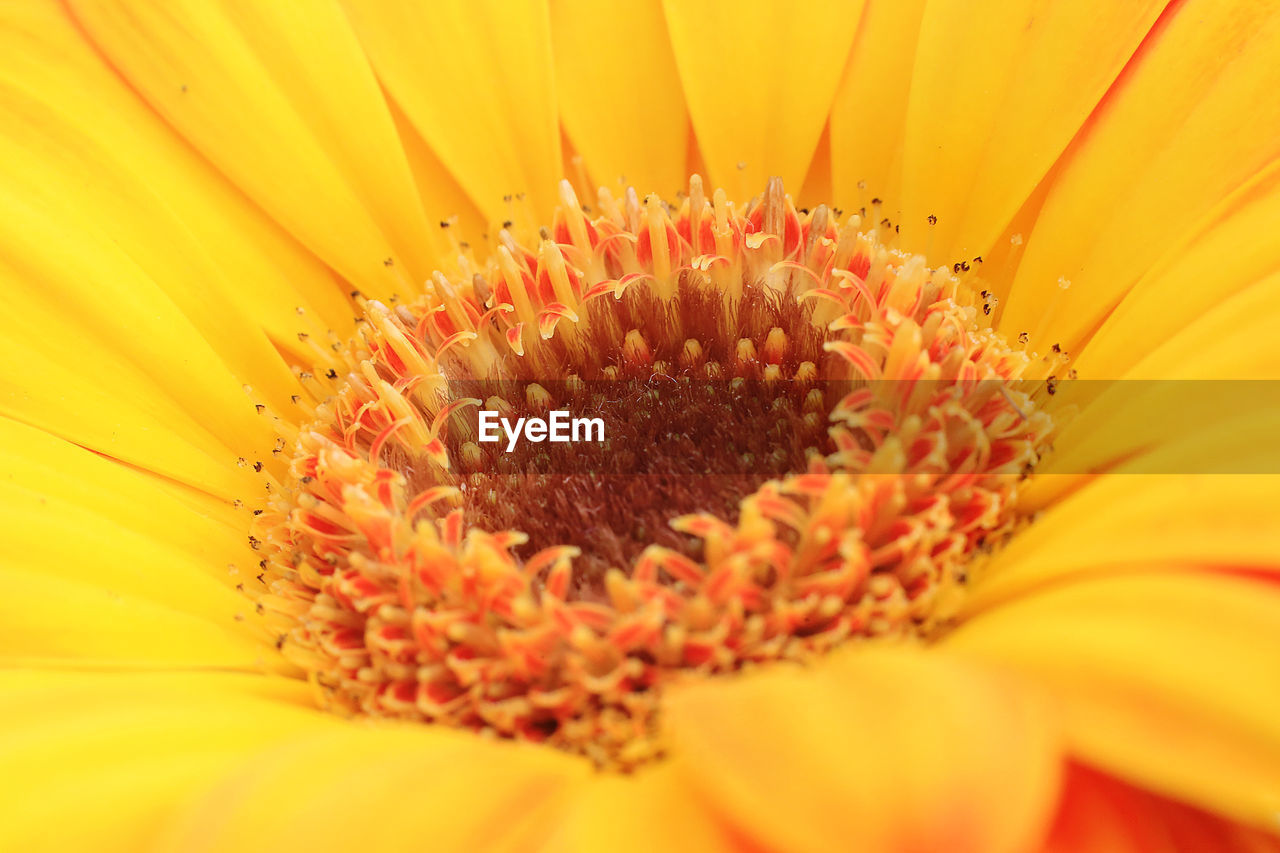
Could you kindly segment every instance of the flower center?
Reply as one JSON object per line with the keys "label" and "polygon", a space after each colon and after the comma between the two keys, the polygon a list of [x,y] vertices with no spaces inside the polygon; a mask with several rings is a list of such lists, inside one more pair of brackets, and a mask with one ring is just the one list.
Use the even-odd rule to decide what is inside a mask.
{"label": "flower center", "polygon": [[[612,767],[630,767],[661,753],[657,721],[664,687],[680,679],[734,671],[749,663],[806,658],[858,637],[932,636],[953,616],[973,553],[1011,528],[1015,490],[1046,446],[1053,425],[1026,384],[1044,365],[988,328],[980,296],[950,268],[933,269],[824,207],[798,213],[775,179],[762,196],[738,209],[720,193],[708,199],[696,176],[678,210],[631,193],[619,204],[604,192],[590,218],[565,184],[561,209],[535,246],[521,246],[505,230],[493,258],[481,268],[462,258],[458,277],[436,276],[428,293],[411,305],[366,304],[365,334],[347,353],[346,373],[295,440],[291,488],[259,519],[268,551],[262,604],[280,614],[281,648],[314,678],[336,710],[447,724],[551,743]],[[517,424],[558,411],[598,421],[602,441],[485,441],[480,409]]]}
{"label": "flower center", "polygon": [[811,457],[823,458],[837,449],[828,432],[830,385],[817,377],[840,373],[839,355],[823,348],[829,336],[812,321],[813,307],[758,283],[744,283],[741,298],[729,304],[685,271],[669,300],[660,300],[646,283],[588,305],[582,323],[590,332],[580,361],[569,360],[566,380],[508,383],[492,380],[473,384],[475,395],[511,421],[543,417],[555,410],[598,418],[603,441],[573,444],[476,443],[473,429],[461,430],[459,454],[465,516],[484,530],[520,529],[529,539],[514,551],[523,560],[544,548],[565,543],[577,547],[569,598],[605,600],[604,578],[612,567],[628,574],[647,547],[658,544],[695,560],[702,556],[701,541],[671,527],[672,520],[699,511],[735,524],[741,500],[770,480],[806,471]]}

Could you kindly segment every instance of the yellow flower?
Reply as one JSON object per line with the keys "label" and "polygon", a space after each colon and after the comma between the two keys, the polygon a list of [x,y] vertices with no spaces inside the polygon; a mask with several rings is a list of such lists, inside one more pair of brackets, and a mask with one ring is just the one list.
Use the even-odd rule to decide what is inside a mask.
{"label": "yellow flower", "polygon": [[[0,7],[0,275],[4,294],[0,580],[0,847],[7,849],[1023,850],[1272,849],[1280,845],[1280,524],[1276,402],[1188,380],[1276,379],[1280,296],[1280,5],[1213,0],[1138,2],[665,3],[66,2]],[[626,469],[556,471],[533,484],[510,478],[439,391],[456,379],[480,380],[486,407],[531,415],[607,381],[635,395],[602,406]],[[672,440],[642,424],[656,412],[685,424]]]}

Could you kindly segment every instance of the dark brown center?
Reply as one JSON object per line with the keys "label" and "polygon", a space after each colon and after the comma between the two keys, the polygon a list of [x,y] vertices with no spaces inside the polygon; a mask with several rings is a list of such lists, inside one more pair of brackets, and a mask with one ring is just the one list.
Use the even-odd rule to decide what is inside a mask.
{"label": "dark brown center", "polygon": [[466,515],[478,527],[492,531],[519,530],[530,537],[515,553],[526,559],[545,547],[568,544],[581,548],[570,596],[581,599],[600,599],[604,575],[611,567],[627,572],[644,548],[656,543],[698,560],[702,542],[671,529],[669,520],[688,513],[709,512],[732,523],[737,520],[740,501],[766,481],[804,471],[811,456],[831,453],[828,416],[839,391],[820,379],[835,356],[823,350],[827,335],[810,321],[812,309],[789,293],[751,285],[735,304],[684,279],[672,301],[660,302],[644,284],[628,290],[620,300],[596,300],[586,318],[588,363],[569,363],[569,353],[546,352],[513,365],[563,363],[559,377],[496,374],[478,382],[459,382],[455,392],[497,405],[511,423],[557,410],[603,421],[605,440],[562,443],[520,441],[509,452],[507,442],[477,443],[474,411],[458,414],[449,432],[450,455],[458,464]]}

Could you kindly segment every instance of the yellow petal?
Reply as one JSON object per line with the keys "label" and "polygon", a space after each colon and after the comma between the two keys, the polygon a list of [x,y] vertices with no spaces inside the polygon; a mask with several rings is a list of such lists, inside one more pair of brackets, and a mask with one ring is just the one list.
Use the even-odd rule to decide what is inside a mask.
{"label": "yellow petal", "polygon": [[0,487],[19,488],[94,514],[117,526],[145,536],[149,541],[181,552],[200,562],[204,570],[225,578],[228,563],[246,560],[250,552],[245,536],[251,516],[249,508],[236,509],[224,501],[118,463],[38,429],[0,417],[0,469],[6,473]]}
{"label": "yellow petal", "polygon": [[699,799],[698,792],[671,762],[663,762],[654,767],[645,768],[632,775],[600,774],[581,785],[556,835],[546,847],[547,851],[638,853],[660,850],[672,853],[728,853],[742,849],[713,811]]}
{"label": "yellow petal", "polygon": [[1239,379],[1272,380],[1280,378],[1280,336],[1275,335],[1275,316],[1280,307],[1280,272],[1270,275],[1230,296],[1224,295],[1209,309],[1141,359],[1126,375],[1126,379]]}
{"label": "yellow petal", "polygon": [[[1273,95],[1280,83],[1280,65],[1273,60],[1280,49],[1280,10],[1273,4],[1226,4],[1211,0],[1194,0],[1180,5],[1155,29],[1067,155],[1028,241],[1001,324],[1002,329],[1036,329],[1048,311],[1053,337],[1071,351],[1160,257],[1186,241],[1198,220],[1280,154],[1280,102]],[[1055,302],[1059,277],[1071,283],[1069,289]],[[1033,336],[1032,345],[1042,347],[1050,341]]]}
{"label": "yellow petal", "polygon": [[[206,617],[230,617],[249,603],[214,574],[226,576],[227,566],[210,567],[197,558],[140,532],[119,526],[113,519],[50,495],[42,489],[0,484],[0,533],[6,544],[6,554],[0,557],[0,565],[49,577],[65,578],[112,593],[127,595]],[[163,505],[155,507],[156,514],[165,514]],[[253,578],[246,565],[245,578]]]}
{"label": "yellow petal", "polygon": [[1077,579],[983,612],[946,638],[946,648],[1003,666],[1051,691],[1064,715],[1070,750],[1084,761],[1143,786],[1248,823],[1273,827],[1280,803],[1280,678],[1280,587],[1270,583],[1204,574],[1149,575]]}
{"label": "yellow petal", "polygon": [[556,84],[561,120],[594,181],[611,186],[621,179],[642,193],[657,192],[670,198],[688,182],[685,167],[689,121],[661,6],[648,0],[631,0],[606,4],[583,0],[567,0],[551,4]]}
{"label": "yellow petal", "polygon": [[566,794],[590,771],[585,763],[542,747],[489,742],[469,733],[411,725],[377,730],[353,726],[296,741],[254,757],[219,782],[167,827],[163,837],[166,849],[188,851],[314,851],[529,850],[552,834]]}
{"label": "yellow petal", "polygon": [[[1280,498],[1280,474],[1202,475],[1133,475],[1107,474],[1051,506],[993,557],[977,577],[965,607],[972,612],[998,606],[1011,597],[1028,594],[1068,578],[1133,571],[1175,571],[1205,569],[1254,569],[1274,574],[1280,581],[1280,529],[1275,525]],[[1244,442],[1265,435],[1275,437],[1280,418],[1273,418],[1265,427],[1239,437]]]}
{"label": "yellow petal", "polygon": [[0,598],[0,662],[7,666],[102,667],[116,669],[154,669],[171,667],[263,670],[275,655],[265,639],[256,639],[247,616],[241,623],[231,611],[219,622],[138,595],[119,592],[107,584],[77,580],[9,568],[7,564],[0,564],[0,582],[5,592]]}
{"label": "yellow petal", "polygon": [[1043,830],[1055,796],[1059,757],[1045,708],[1016,685],[974,667],[921,651],[868,648],[829,658],[809,669],[778,667],[723,682],[709,683],[671,695],[672,761],[699,786],[710,804],[760,848],[796,851],[1027,850]]}
{"label": "yellow petal", "polygon": [[[261,658],[272,658],[250,601],[232,587],[238,582],[254,584],[256,558],[246,542],[246,519],[215,520],[221,513],[215,502],[196,493],[179,497],[174,487],[28,427],[0,419],[0,458],[7,476],[0,483],[0,536],[7,545],[0,554],[0,569],[16,579],[6,609],[16,613],[17,624],[6,632],[0,654],[9,660],[80,659],[131,666],[140,661],[183,660],[226,662],[253,665]],[[159,645],[155,650],[144,647],[148,637]],[[129,619],[128,624],[112,625],[114,618]]]}
{"label": "yellow petal", "polygon": [[[73,182],[72,202],[85,204],[108,188],[149,206],[140,221],[112,221],[118,211],[108,211],[98,222],[115,228],[117,240],[134,232],[151,238],[152,245],[132,245],[150,258],[163,259],[176,240],[192,257],[182,275],[163,276],[156,282],[180,302],[203,295],[212,303],[214,294],[237,303],[247,316],[287,344],[300,331],[323,333],[327,325],[350,323],[349,309],[327,268],[295,242],[175,134],[103,60],[59,5],[41,4],[6,4],[0,11],[0,84],[8,94],[5,104],[13,117],[5,122],[6,134],[22,131],[36,134],[19,160],[6,165],[48,170],[41,178]],[[188,317],[196,323],[226,322],[224,309]],[[251,327],[227,335],[228,340],[210,340],[213,346],[244,346],[233,338],[253,335]],[[178,222],[183,227],[147,230],[147,223]],[[204,271],[214,268],[222,275],[201,275],[197,285],[191,267]],[[78,170],[91,172],[93,179],[74,184]],[[295,313],[299,305],[307,310],[304,318]]]}
{"label": "yellow petal", "polygon": [[[270,335],[313,327],[296,313],[312,303],[290,285],[278,286],[282,273],[303,275],[302,254],[258,215],[237,218],[252,209],[176,140],[99,59],[54,6],[25,4],[5,7],[0,82],[4,92],[0,146],[0,282],[10,314],[21,320],[6,327],[3,348],[33,366],[8,376],[4,412],[98,449],[217,490],[228,479],[217,472],[200,477],[166,459],[166,444],[187,444],[224,464],[269,447],[274,437],[265,419],[256,415],[242,388],[249,383],[259,398],[283,407],[298,390]],[[139,431],[159,432],[162,424],[176,435],[156,440],[153,459],[132,444],[149,440]],[[249,310],[278,315],[261,324]],[[332,287],[331,274],[317,270],[326,291]],[[266,224],[265,238],[244,234]],[[81,385],[93,386],[89,394],[76,394]]]}
{"label": "yellow petal", "polygon": [[[293,235],[349,281],[377,295],[405,290],[431,273],[445,247],[437,229],[429,228],[382,93],[341,10],[334,3],[272,4],[225,2],[148,2],[123,5],[87,0],[71,4],[77,20],[120,72],[172,126]],[[434,210],[438,199],[424,200]]]}
{"label": "yellow petal", "polygon": [[0,572],[5,576],[4,629],[0,631],[0,656],[7,665],[19,663],[120,668],[153,668],[179,665],[249,668],[284,667],[253,605],[235,586],[254,586],[258,555],[247,544],[248,509],[235,510],[218,500],[107,459],[31,427],[0,418],[0,536],[7,545],[0,551]]}
{"label": "yellow petal", "polygon": [[306,707],[310,695],[299,681],[222,673],[188,674],[108,674],[7,671],[0,671],[0,797],[0,849],[29,851],[62,850],[133,851],[147,849],[172,811],[254,751],[280,739],[342,725],[339,719]]}
{"label": "yellow petal", "polygon": [[1280,160],[1254,177],[1201,221],[1185,244],[1174,248],[1132,288],[1083,349],[1075,365],[1082,375],[1093,377],[1119,377],[1168,339],[1216,307],[1222,300],[1258,283],[1280,267],[1280,242],[1273,238],[1280,230]]}
{"label": "yellow petal", "polygon": [[[421,197],[428,199],[435,197],[448,200],[436,203],[442,218],[435,224],[441,227],[457,228],[458,242],[467,242],[483,234],[486,226],[483,215],[453,176],[429,147],[400,107],[388,95],[387,105],[393,118],[402,147]],[[448,215],[450,211],[458,217],[455,222]]]}
{"label": "yellow petal", "polygon": [[920,26],[926,0],[902,0],[898,2],[872,2],[866,7],[849,60],[834,98],[830,114],[834,203],[852,211],[869,204],[875,198],[891,200],[896,212],[901,196],[902,141]]}
{"label": "yellow petal", "polygon": [[768,177],[780,176],[793,193],[799,191],[825,124],[862,13],[861,1],[832,0],[795,6],[764,2],[717,1],[704,3],[664,2],[671,40],[699,147],[713,185],[724,188],[731,199],[748,199],[762,192]]}
{"label": "yellow petal", "polygon": [[823,131],[801,188],[795,195],[795,202],[798,207],[816,208],[820,205],[833,206],[832,174],[833,166],[831,152],[830,123]]}
{"label": "yellow petal", "polygon": [[343,5],[380,79],[422,137],[486,216],[497,221],[517,217],[504,197],[526,194],[535,212],[548,217],[556,202],[557,183],[562,169],[552,61],[549,15],[545,2],[530,0],[508,3],[439,2],[426,4],[380,0],[373,2],[354,0]]}
{"label": "yellow petal", "polygon": [[[103,191],[97,199],[75,191],[94,170],[74,171],[62,163],[52,168],[21,155],[12,124],[0,142],[0,160],[5,163],[0,201],[0,281],[7,307],[23,321],[3,330],[8,344],[26,347],[71,366],[89,362],[95,343],[128,365],[117,380],[103,376],[104,388],[128,387],[130,373],[139,385],[153,383],[164,404],[180,407],[198,426],[191,432],[205,437],[204,447],[220,446],[241,451],[271,443],[272,433],[265,419],[257,416],[242,387],[256,377],[279,399],[288,400],[288,386],[295,383],[268,339],[232,306],[212,304],[201,296],[194,255],[181,254],[182,240],[166,246],[167,235],[144,206],[121,209],[121,194],[98,178],[87,182]],[[155,280],[181,276],[184,256],[188,277],[198,285],[184,290],[194,298],[187,306],[177,305]],[[196,301],[223,327],[226,340],[215,336],[210,325],[203,330],[185,313],[199,314]],[[148,270],[155,249],[167,255],[162,269]],[[219,341],[220,354],[202,332]],[[93,420],[95,412],[83,411],[81,417]],[[86,364],[84,374],[91,375],[94,367]]]}
{"label": "yellow petal", "polygon": [[[903,141],[903,178],[900,219],[903,244],[912,251],[928,251],[933,262],[948,263],[984,255],[1093,110],[1164,7],[1167,0],[1121,3],[1104,0],[1049,2],[1014,0],[979,14],[967,0],[935,0],[927,5],[920,27]],[[932,214],[938,219],[931,227],[926,218]]]}
{"label": "yellow petal", "polygon": [[[1280,384],[1273,381],[1280,373],[1280,336],[1274,335],[1274,313],[1280,305],[1280,277],[1279,273],[1229,297],[1139,361],[1124,380],[1070,382],[1061,395],[1062,406],[1081,405],[1081,412],[1067,420],[1055,443],[1055,452],[1042,467],[1044,473],[1072,475],[1109,470],[1137,473],[1275,472],[1274,443],[1260,434],[1254,425],[1274,420],[1274,412],[1280,408]],[[1179,459],[1169,455],[1150,460],[1148,454],[1178,440],[1192,440],[1209,430],[1218,430],[1219,444],[1195,443],[1169,453],[1186,453]],[[1252,438],[1246,442],[1223,427],[1232,421],[1237,429],[1248,429]]]}
{"label": "yellow petal", "polygon": [[[1202,475],[1193,482],[1235,482],[1240,477],[1208,478],[1203,475],[1238,475],[1259,477],[1258,482],[1240,486],[1246,494],[1261,494],[1268,488],[1264,479],[1280,473],[1280,450],[1272,439],[1280,427],[1280,389],[1273,382],[1183,381],[1171,380],[1108,383],[1108,390],[1075,421],[1070,422],[1059,439],[1058,449],[1018,497],[1020,510],[1030,513],[1050,505],[1066,493],[1083,487],[1099,475],[1155,475],[1152,484],[1169,475]],[[1126,478],[1136,483],[1139,477]]]}
{"label": "yellow petal", "polygon": [[[74,349],[49,352],[48,340],[31,340],[43,327],[57,329],[66,319],[28,314],[24,319],[33,325],[12,326],[0,335],[0,360],[7,364],[23,365],[21,371],[7,371],[0,375],[0,414],[39,428],[86,447],[228,499],[262,492],[250,469],[237,468],[233,451],[217,442],[202,425],[180,410],[137,366],[122,359],[113,349],[82,336]],[[0,266],[0,285],[7,293],[27,295],[32,292],[5,283],[13,281]],[[8,340],[7,334],[22,335],[26,340]]]}

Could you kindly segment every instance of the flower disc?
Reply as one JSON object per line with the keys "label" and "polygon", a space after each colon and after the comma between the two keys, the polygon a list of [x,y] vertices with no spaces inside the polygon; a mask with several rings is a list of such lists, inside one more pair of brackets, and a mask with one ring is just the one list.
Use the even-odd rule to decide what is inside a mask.
{"label": "flower disc", "polygon": [[[896,251],[854,216],[823,208],[797,212],[777,181],[744,207],[705,194],[696,176],[678,208],[630,192],[620,204],[603,191],[592,216],[564,184],[561,208],[535,245],[522,245],[504,230],[493,258],[481,267],[463,258],[458,276],[436,275],[426,295],[409,305],[364,302],[367,323],[310,424],[295,437],[291,490],[260,518],[266,550],[263,605],[275,613],[285,654],[313,675],[330,705],[348,712],[448,724],[549,743],[625,769],[661,753],[661,691],[672,682],[776,660],[800,660],[860,637],[928,638],[944,627],[962,595],[970,560],[1012,526],[1015,489],[1046,446],[1053,425],[1021,380],[1040,379],[1048,367],[986,326],[991,298],[971,286],[976,270],[928,267],[924,258]],[[474,415],[479,407],[516,422],[560,410],[602,421],[604,441],[558,444],[482,442]]]}

